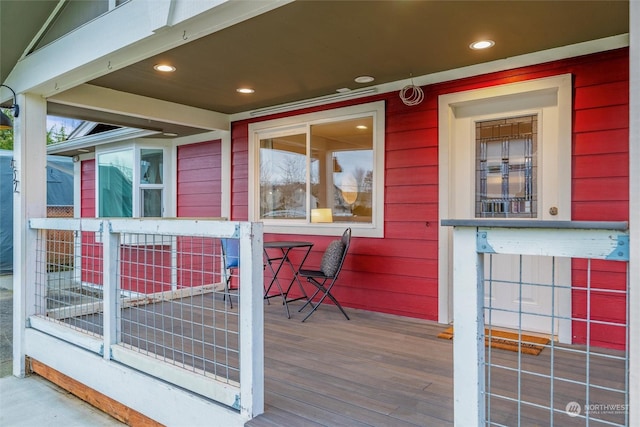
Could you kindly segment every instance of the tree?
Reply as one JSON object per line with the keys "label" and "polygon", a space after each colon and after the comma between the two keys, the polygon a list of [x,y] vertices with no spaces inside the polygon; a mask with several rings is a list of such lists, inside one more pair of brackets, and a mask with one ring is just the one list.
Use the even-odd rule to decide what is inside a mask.
{"label": "tree", "polygon": [[[54,124],[47,132],[46,137],[47,145],[49,145],[67,140],[69,136],[66,131],[65,127],[61,125],[58,129]],[[5,130],[0,130],[0,149],[9,150],[13,150],[13,129],[7,129]],[[6,113],[13,120],[13,115],[11,110],[7,110]]]}

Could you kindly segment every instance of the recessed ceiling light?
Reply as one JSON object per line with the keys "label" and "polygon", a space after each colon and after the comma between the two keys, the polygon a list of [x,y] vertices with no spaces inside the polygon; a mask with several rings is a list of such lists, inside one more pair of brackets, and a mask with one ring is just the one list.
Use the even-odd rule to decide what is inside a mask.
{"label": "recessed ceiling light", "polygon": [[369,128],[365,125],[357,125],[356,128],[361,130],[365,130]]}
{"label": "recessed ceiling light", "polygon": [[492,40],[482,40],[474,42],[473,42],[469,47],[474,50],[478,50],[485,49],[489,48],[495,45],[495,42]]}
{"label": "recessed ceiling light", "polygon": [[156,64],[155,66],[154,64],[154,69],[161,72],[173,72],[177,69],[175,67],[167,64]]}
{"label": "recessed ceiling light", "polygon": [[163,136],[170,137],[174,137],[178,136],[178,134],[173,132],[163,132]]}
{"label": "recessed ceiling light", "polygon": [[245,94],[250,94],[255,92],[255,90],[250,88],[240,88],[236,89],[237,92]]}
{"label": "recessed ceiling light", "polygon": [[360,76],[353,79],[358,83],[368,83],[374,81],[374,78],[370,76]]}
{"label": "recessed ceiling light", "polygon": [[351,89],[344,87],[342,88],[340,88],[336,90],[336,92],[341,93],[346,93],[351,91]]}

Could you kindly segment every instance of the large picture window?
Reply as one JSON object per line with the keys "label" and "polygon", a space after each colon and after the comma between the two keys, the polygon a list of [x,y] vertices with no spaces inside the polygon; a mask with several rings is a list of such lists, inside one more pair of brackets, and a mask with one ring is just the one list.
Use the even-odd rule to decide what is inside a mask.
{"label": "large picture window", "polygon": [[140,148],[134,147],[119,150],[97,153],[97,180],[98,184],[97,199],[99,217],[162,217],[164,210],[164,150],[160,148]]}
{"label": "large picture window", "polygon": [[300,232],[315,234],[331,234],[349,224],[356,234],[379,237],[383,235],[382,225],[383,205],[382,200],[384,152],[384,110],[381,102],[362,106],[346,108],[259,123],[250,126],[250,132],[255,142],[251,170],[252,220],[263,221],[267,232],[291,233],[294,226]]}

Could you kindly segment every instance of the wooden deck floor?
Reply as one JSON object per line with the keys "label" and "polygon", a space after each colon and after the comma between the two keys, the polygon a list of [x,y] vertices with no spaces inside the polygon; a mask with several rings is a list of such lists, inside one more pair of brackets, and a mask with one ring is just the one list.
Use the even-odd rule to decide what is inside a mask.
{"label": "wooden deck floor", "polygon": [[[436,338],[445,327],[433,322],[356,310],[347,310],[352,320],[348,321],[331,305],[322,306],[306,323],[301,323],[302,313],[297,312],[298,305],[291,304],[292,319],[287,319],[280,304],[265,305],[265,412],[245,425],[249,427],[303,426],[453,426],[453,341]],[[583,415],[571,418],[564,409],[567,404],[574,401],[584,406],[587,396],[590,403],[611,404],[625,404],[624,395],[598,388],[625,389],[625,361],[609,359],[608,355],[620,356],[621,352],[593,349],[604,356],[590,355],[589,370],[581,347],[557,346],[553,365],[550,358],[551,351],[548,347],[538,356],[525,355],[503,350],[492,350],[491,361],[491,391],[509,399],[491,397],[491,420],[499,425],[517,425],[520,412],[520,425],[547,426],[551,424],[567,426],[603,425],[593,421],[588,425]],[[625,426],[625,414],[595,414],[599,419]],[[518,405],[510,399],[518,396],[518,383],[522,399],[532,404]],[[514,369],[519,364],[527,373],[518,378]],[[554,402],[550,403],[550,390],[553,390]],[[544,376],[554,376],[553,382]],[[587,378],[591,386],[585,387]]]}
{"label": "wooden deck floor", "polygon": [[448,426],[453,424],[453,386],[452,341],[436,338],[443,327],[432,322],[355,310],[347,310],[351,320],[347,321],[338,310],[330,305],[322,307],[303,324],[303,313],[296,312],[300,305],[290,304],[292,318],[287,319],[280,304],[265,305],[265,413],[246,424],[252,427],[275,426]]}
{"label": "wooden deck floor", "polygon": [[[286,318],[283,306],[275,299],[265,307],[265,413],[246,423],[246,427],[301,426],[395,426],[453,426],[453,341],[436,337],[446,327],[433,322],[377,313],[348,309],[351,320],[346,320],[335,306],[324,304],[306,323],[301,322],[306,312],[298,313],[301,301],[290,304],[291,319]],[[565,409],[570,402],[610,405],[625,405],[625,395],[615,390],[625,390],[626,368],[622,352],[594,348],[587,356],[583,347],[555,345],[552,363],[550,347],[537,356],[496,349],[491,350],[491,364],[487,369],[488,397],[487,407],[492,425],[567,426],[604,425],[594,420],[586,420],[584,409],[580,416],[570,418]],[[195,297],[186,301],[196,305],[187,307],[183,301],[152,304],[136,308],[136,328],[130,338],[144,340],[145,348],[162,348],[165,354],[171,340],[163,336],[214,302],[214,298]],[[590,414],[610,425],[626,425],[625,412],[609,414]],[[84,317],[89,324],[100,323],[99,316]],[[123,319],[135,315],[128,309],[123,314]],[[226,307],[219,296],[217,304]],[[181,310],[175,310],[174,304],[181,304]],[[224,315],[225,308],[217,314]],[[156,325],[164,325],[161,331]]]}

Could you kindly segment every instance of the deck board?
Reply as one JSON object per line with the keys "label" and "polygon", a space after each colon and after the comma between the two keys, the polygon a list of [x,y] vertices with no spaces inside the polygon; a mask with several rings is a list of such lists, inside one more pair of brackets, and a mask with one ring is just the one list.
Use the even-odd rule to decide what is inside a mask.
{"label": "deck board", "polygon": [[[247,423],[246,427],[295,426],[453,426],[453,341],[436,338],[445,327],[435,322],[357,310],[348,310],[351,320],[347,320],[331,305],[321,307],[306,323],[300,323],[303,315],[297,312],[298,305],[291,304],[292,319],[287,319],[280,304],[265,305],[265,413]],[[492,349],[492,363],[512,367],[519,366],[534,373],[521,375],[520,385],[523,400],[550,407],[549,379],[538,376],[550,374],[550,349],[546,348],[539,356],[523,355],[508,351]],[[522,422],[531,425],[548,425],[552,416],[557,425],[584,425],[585,419],[571,418],[562,410],[568,402],[583,400],[585,387],[556,379],[554,383],[554,401],[555,413],[526,404],[520,406]],[[590,382],[619,388],[624,381],[624,362],[591,355]],[[563,351],[555,351],[554,376],[581,381],[586,379],[584,355]],[[493,368],[492,392],[517,397],[518,378],[515,373]],[[517,422],[517,407],[509,402],[492,399],[492,419],[510,425]],[[592,401],[620,402],[621,396],[591,389]],[[622,416],[605,416],[608,421],[624,423]],[[620,355],[608,350],[601,350],[605,353]]]}
{"label": "deck board", "polygon": [[[303,424],[329,426],[440,426],[451,425],[453,420],[452,381],[452,342],[435,338],[442,326],[431,322],[357,310],[348,310],[351,320],[347,321],[335,307],[325,305],[304,323],[300,322],[304,314],[296,312],[300,305],[290,304],[292,319],[286,319],[279,304],[265,305],[265,413],[247,423],[248,427]],[[291,424],[283,419],[292,416]]]}
{"label": "deck board", "polygon": [[[290,303],[291,319],[286,317],[281,303],[274,299],[264,306],[265,412],[247,423],[246,427],[367,426],[448,426],[453,424],[453,341],[436,337],[446,326],[429,321],[352,309],[347,310],[352,320],[346,320],[336,307],[325,304],[303,324],[304,313],[297,312],[302,302]],[[536,356],[489,348],[491,360],[490,392],[507,398],[492,396],[490,400],[491,420],[503,425],[516,425],[519,409],[522,425],[585,425],[584,418],[570,418],[563,409],[570,401],[585,402],[587,389],[581,382],[590,381],[589,402],[594,403],[624,404],[624,396],[592,386],[596,385],[625,390],[625,362],[607,356],[621,357],[622,352],[591,348],[590,369],[586,370],[584,347],[555,344],[553,398],[551,403],[551,347]],[[188,301],[207,326],[220,321],[209,316],[228,316],[228,309],[210,310],[215,305],[226,307],[220,297],[199,295],[187,300],[152,304],[123,310],[123,320],[133,316],[138,320],[127,339],[130,345],[138,341],[151,351],[159,350],[188,361],[191,347],[173,346],[180,341],[170,333],[181,329],[181,320],[191,321]],[[624,414],[602,415],[603,420],[624,425]],[[84,321],[99,322],[100,316],[87,316]],[[181,309],[179,318],[172,316],[176,304]],[[197,336],[205,332],[195,328],[186,329]],[[516,399],[520,395],[523,403],[519,406],[508,399]],[[228,361],[237,366],[237,356],[232,354]],[[211,361],[212,351],[208,346],[205,350]],[[518,365],[523,371],[518,378]],[[216,366],[206,366],[208,371]]]}

